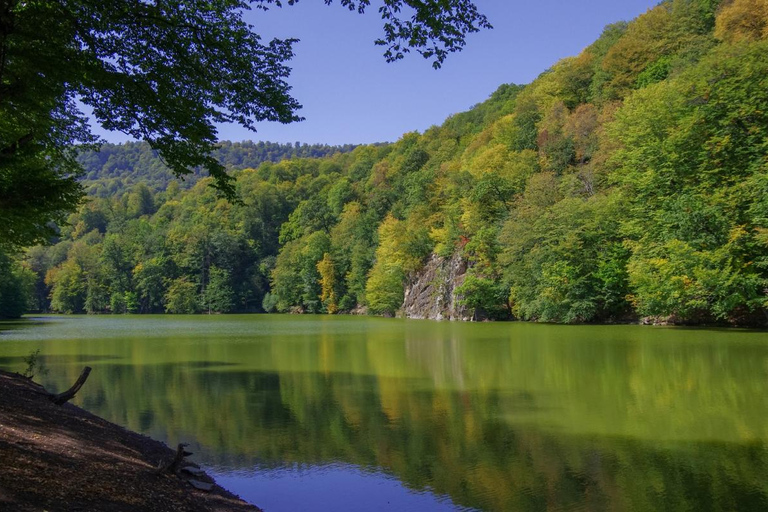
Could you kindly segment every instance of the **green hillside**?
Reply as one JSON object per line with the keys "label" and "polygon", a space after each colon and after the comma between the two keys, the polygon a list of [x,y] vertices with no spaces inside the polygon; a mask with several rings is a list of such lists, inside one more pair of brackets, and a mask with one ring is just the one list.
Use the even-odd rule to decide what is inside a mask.
{"label": "green hillside", "polygon": [[[364,306],[374,314],[394,314],[402,306],[404,285],[432,253],[447,257],[458,253],[471,267],[460,291],[466,304],[490,317],[559,322],[607,322],[650,316],[685,323],[767,324],[768,313],[768,3],[764,0],[669,0],[631,22],[607,26],[601,37],[578,56],[561,60],[528,86],[503,85],[485,102],[424,132],[406,134],[393,145],[360,147],[320,159],[295,158],[235,171],[239,204],[220,199],[204,178],[187,192],[174,182],[130,185],[137,179],[97,172],[87,183],[95,195],[73,216],[56,245],[30,249],[27,264],[38,276],[36,307],[64,312],[189,312],[266,311],[341,312]],[[111,194],[110,178],[124,181]]]}
{"label": "green hillside", "polygon": [[[179,181],[179,185],[185,189],[190,188],[207,174],[201,169],[197,169],[181,181],[175,176],[149,144],[145,142],[129,142],[122,144],[103,144],[98,151],[91,150],[82,152],[77,159],[84,170],[84,175],[81,180],[89,195],[104,197],[120,195],[135,184],[142,183],[155,192],[163,190],[173,181]],[[236,170],[256,167],[265,162],[278,162],[283,159],[296,158],[322,158],[338,152],[347,152],[354,149],[355,145],[333,146],[318,144],[284,144],[265,142],[236,142],[222,141],[215,150],[212,155],[229,170]]]}

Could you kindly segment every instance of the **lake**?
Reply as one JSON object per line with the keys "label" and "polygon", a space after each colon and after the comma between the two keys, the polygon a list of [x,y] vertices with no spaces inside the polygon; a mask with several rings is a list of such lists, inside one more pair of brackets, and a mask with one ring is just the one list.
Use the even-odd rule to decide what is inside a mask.
{"label": "lake", "polygon": [[219,483],[269,512],[287,511],[432,510],[768,510],[768,333],[759,331],[623,326],[563,326],[521,323],[456,323],[341,316],[230,315],[222,316],[47,316],[0,324],[0,368],[22,372],[22,358],[38,348],[48,374],[37,379],[50,390],[62,390],[72,384],[85,364],[94,370],[75,403],[107,419],[170,444],[189,441],[194,460],[210,470]]}

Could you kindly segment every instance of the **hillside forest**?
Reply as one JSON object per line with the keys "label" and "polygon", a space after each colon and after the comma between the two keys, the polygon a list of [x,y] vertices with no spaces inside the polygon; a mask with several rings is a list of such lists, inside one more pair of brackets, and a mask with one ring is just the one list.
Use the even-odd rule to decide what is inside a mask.
{"label": "hillside forest", "polygon": [[484,102],[421,133],[409,133],[393,144],[335,148],[294,145],[288,159],[267,156],[271,147],[262,143],[260,161],[252,165],[241,153],[256,152],[257,144],[223,144],[217,157],[231,169],[238,201],[225,200],[199,175],[190,182],[175,181],[155,155],[139,144],[112,146],[81,156],[88,198],[50,244],[0,256],[0,311],[10,317],[26,309],[67,313],[177,313],[276,312],[398,314],[407,284],[433,254],[445,258],[460,257],[469,267],[458,293],[461,302],[481,317],[567,323],[629,321],[645,318],[691,324],[768,325],[768,0],[668,0],[630,22],[611,25],[581,54],[558,62],[529,85],[502,85]]}

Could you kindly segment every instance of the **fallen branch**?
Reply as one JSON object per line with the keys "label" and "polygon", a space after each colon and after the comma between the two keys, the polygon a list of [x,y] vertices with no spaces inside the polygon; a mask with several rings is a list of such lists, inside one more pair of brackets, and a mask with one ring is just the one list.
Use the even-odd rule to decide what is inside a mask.
{"label": "fallen branch", "polygon": [[86,366],[83,370],[76,382],[75,382],[71,388],[64,392],[56,395],[51,394],[49,398],[51,401],[57,405],[62,405],[72,399],[85,383],[91,371],[91,367]]}
{"label": "fallen branch", "polygon": [[174,457],[171,461],[164,465],[163,466],[162,462],[158,465],[157,472],[159,474],[169,472],[167,473],[176,474],[179,470],[181,464],[186,456],[192,455],[192,453],[186,451],[185,448],[189,443],[179,443],[177,449],[176,453]]}

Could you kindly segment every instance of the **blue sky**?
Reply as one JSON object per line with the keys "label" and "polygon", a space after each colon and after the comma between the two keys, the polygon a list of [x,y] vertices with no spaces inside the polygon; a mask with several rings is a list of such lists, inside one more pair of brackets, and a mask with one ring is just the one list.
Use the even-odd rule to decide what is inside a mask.
{"label": "blue sky", "polygon": [[[577,54],[597,38],[606,24],[631,19],[657,4],[659,0],[535,0],[476,0],[476,4],[494,26],[493,30],[470,35],[464,52],[451,55],[440,70],[434,70],[429,62],[414,53],[397,63],[387,64],[382,57],[383,48],[374,46],[373,41],[381,35],[381,22],[374,7],[365,16],[350,12],[335,3],[328,7],[320,0],[303,0],[296,5],[246,13],[247,19],[264,38],[300,38],[295,47],[296,56],[289,64],[293,71],[289,82],[294,96],[304,107],[300,113],[307,120],[294,124],[262,123],[254,133],[238,126],[220,126],[219,135],[222,140],[256,140],[336,144],[393,141],[408,131],[421,131],[485,99],[502,83],[529,83],[561,58]],[[105,139],[114,143],[126,140],[126,136],[101,132]]]}

